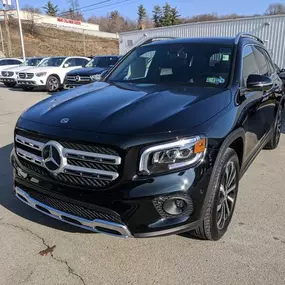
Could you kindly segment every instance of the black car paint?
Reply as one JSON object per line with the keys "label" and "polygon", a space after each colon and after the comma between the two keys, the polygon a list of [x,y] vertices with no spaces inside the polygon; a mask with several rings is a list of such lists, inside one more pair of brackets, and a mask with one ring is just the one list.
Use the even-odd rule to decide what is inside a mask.
{"label": "black car paint", "polygon": [[[15,162],[22,168],[40,181],[38,186],[20,177],[15,172],[15,183],[42,193],[91,208],[98,206],[118,212],[135,237],[147,237],[175,233],[196,228],[203,217],[206,198],[209,194],[208,186],[215,163],[225,148],[231,146],[237,151],[243,173],[268,140],[273,129],[278,105],[284,103],[280,78],[273,73],[274,88],[267,92],[246,90],[240,87],[241,69],[241,49],[247,44],[260,44],[250,39],[241,39],[236,51],[236,61],[233,69],[232,80],[227,89],[179,86],[126,84],[101,82],[83,86],[71,91],[67,91],[45,100],[32,107],[19,118],[16,128],[48,136],[53,140],[65,139],[77,142],[95,142],[99,145],[107,145],[117,150],[124,159],[120,179],[108,188],[94,191],[81,187],[72,186],[59,183],[53,179],[46,179],[22,166],[14,153],[12,156]],[[138,175],[138,165],[139,155],[146,146],[197,135],[202,134],[208,138],[208,148],[204,161],[195,168],[184,169],[166,174],[146,177]],[[182,217],[170,219],[162,219],[153,205],[153,198],[176,193],[186,193],[192,196],[195,206],[194,214],[189,217]],[[70,117],[70,123],[64,127],[59,123],[62,117]]]}

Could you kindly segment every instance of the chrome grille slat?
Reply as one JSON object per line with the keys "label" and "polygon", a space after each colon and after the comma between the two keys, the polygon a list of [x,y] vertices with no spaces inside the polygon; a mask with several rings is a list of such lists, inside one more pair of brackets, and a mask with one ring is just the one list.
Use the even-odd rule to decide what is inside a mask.
{"label": "chrome grille slat", "polygon": [[[56,179],[72,185],[89,186],[99,188],[105,187],[114,181],[119,177],[119,167],[121,164],[121,157],[117,155],[117,152],[111,149],[103,147],[99,147],[91,145],[84,145],[83,150],[78,150],[70,148],[66,148],[65,146],[76,146],[78,149],[81,144],[68,142],[63,144],[59,139],[58,143],[42,137],[35,135],[30,135],[26,136],[23,132],[16,133],[15,140],[15,147],[16,153],[24,166],[42,175],[52,176]],[[46,162],[41,155],[45,148],[46,143],[53,143],[60,144],[60,149],[61,156],[64,162],[59,169],[54,173],[46,168]],[[94,150],[100,151],[102,153],[95,153]],[[36,166],[32,166],[33,163]]]}
{"label": "chrome grille slat", "polygon": [[24,79],[32,79],[34,76],[34,74],[32,73],[19,73],[19,78]]}
{"label": "chrome grille slat", "polygon": [[15,140],[17,142],[28,147],[30,147],[34,149],[42,151],[41,150],[43,149],[44,143],[39,142],[34,140],[23,137],[19,135],[16,135]]}

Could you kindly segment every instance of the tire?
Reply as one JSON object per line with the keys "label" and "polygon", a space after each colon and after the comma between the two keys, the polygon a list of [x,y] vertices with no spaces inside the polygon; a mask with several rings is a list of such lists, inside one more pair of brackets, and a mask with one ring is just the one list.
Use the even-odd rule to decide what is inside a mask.
{"label": "tire", "polygon": [[[212,178],[207,190],[211,193],[208,201],[204,201],[207,203],[205,215],[199,227],[190,233],[192,235],[201,239],[215,241],[220,239],[226,232],[231,221],[234,212],[237,196],[239,184],[239,171],[240,169],[238,156],[234,150],[228,147],[220,160],[216,168],[212,174]],[[230,190],[227,197],[225,190]],[[231,183],[228,182],[233,179]]]}
{"label": "tire", "polygon": [[54,92],[58,91],[61,87],[60,81],[58,77],[52,75],[48,77],[46,84],[46,90],[49,92]]}
{"label": "tire", "polygon": [[31,91],[35,88],[30,86],[29,86],[25,86],[21,88],[25,91]]}
{"label": "tire", "polygon": [[283,117],[283,109],[282,105],[279,105],[277,112],[277,113],[274,126],[274,130],[272,135],[268,142],[265,146],[264,149],[268,149],[270,150],[275,149],[278,147],[280,140],[281,132]]}
{"label": "tire", "polygon": [[15,82],[4,82],[4,85],[9,88],[11,88],[15,86],[16,86],[17,83]]}

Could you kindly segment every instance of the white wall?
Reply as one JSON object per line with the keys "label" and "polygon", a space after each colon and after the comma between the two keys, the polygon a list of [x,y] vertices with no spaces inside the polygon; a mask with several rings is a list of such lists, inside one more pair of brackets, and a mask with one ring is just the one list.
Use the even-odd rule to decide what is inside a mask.
{"label": "white wall", "polygon": [[[20,18],[23,20],[32,20],[39,25],[51,27],[56,27],[57,29],[66,30],[78,33],[84,33],[88,35],[105,38],[116,39],[120,38],[118,34],[108,33],[99,31],[99,25],[89,23],[85,22],[71,20],[58,17],[53,17],[45,15],[27,12],[28,11],[20,11]],[[17,18],[17,12],[14,10],[9,11],[9,15],[14,18]],[[0,15],[3,15],[3,11],[0,11]]]}

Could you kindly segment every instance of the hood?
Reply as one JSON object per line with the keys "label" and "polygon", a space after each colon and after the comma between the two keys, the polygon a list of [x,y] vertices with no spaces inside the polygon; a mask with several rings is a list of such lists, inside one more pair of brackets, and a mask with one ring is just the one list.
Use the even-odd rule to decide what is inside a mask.
{"label": "hood", "polygon": [[104,71],[109,69],[108,68],[104,68],[97,67],[93,68],[82,68],[73,70],[67,73],[69,74],[66,75],[70,76],[85,75],[93,75],[100,74]]}
{"label": "hood", "polygon": [[33,68],[32,66],[17,66],[17,67],[5,69],[5,71],[11,71],[16,72],[25,71],[25,70]]}
{"label": "hood", "polygon": [[2,65],[4,66],[0,66],[0,71],[7,70],[12,68],[19,67],[19,65]]}
{"label": "hood", "polygon": [[[226,89],[212,88],[184,87],[181,86],[171,87],[163,85],[145,84],[109,84],[105,82],[98,82],[60,93],[57,95],[40,102],[32,107],[22,115],[23,118],[38,123],[77,130],[118,135],[145,135],[172,132],[185,129],[189,129],[203,123],[215,115],[226,107],[230,103],[231,97],[230,91]],[[69,118],[68,122],[64,124],[60,123],[63,118]]]}
{"label": "hood", "polygon": [[55,70],[61,67],[31,67],[27,69],[26,68],[25,72],[32,73],[45,72],[49,72],[51,70]]}

